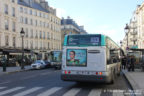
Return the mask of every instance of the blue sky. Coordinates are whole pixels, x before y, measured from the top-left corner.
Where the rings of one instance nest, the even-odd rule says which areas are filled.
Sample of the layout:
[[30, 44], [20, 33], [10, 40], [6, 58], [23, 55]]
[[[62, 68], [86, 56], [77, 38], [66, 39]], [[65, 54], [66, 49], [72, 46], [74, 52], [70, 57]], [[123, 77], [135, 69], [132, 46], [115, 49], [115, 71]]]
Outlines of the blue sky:
[[47, 0], [49, 4], [49, 6], [51, 6], [57, 9], [57, 13], [58, 17], [62, 17], [67, 18], [67, 16], [70, 16], [70, 18], [74, 19], [75, 22], [79, 25], [84, 25], [84, 29], [89, 33], [92, 34], [99, 33], [108, 35], [110, 37], [117, 43], [124, 38], [124, 28], [126, 23], [129, 23], [130, 19], [131, 19], [132, 15], [138, 4], [142, 4], [143, 0]]

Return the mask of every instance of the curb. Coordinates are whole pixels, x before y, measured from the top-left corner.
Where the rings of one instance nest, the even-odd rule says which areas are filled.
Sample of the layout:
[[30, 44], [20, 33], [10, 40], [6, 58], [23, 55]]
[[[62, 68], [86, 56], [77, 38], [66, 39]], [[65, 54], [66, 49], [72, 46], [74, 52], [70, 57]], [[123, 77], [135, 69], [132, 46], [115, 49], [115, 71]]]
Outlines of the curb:
[[[134, 96], [144, 96], [144, 95], [143, 91], [141, 95], [136, 94], [135, 91], [136, 90], [137, 90], [134, 84], [133, 86], [130, 81], [126, 75], [125, 72], [122, 71], [124, 77], [127, 81], [127, 82], [130, 87], [134, 92]], [[132, 94], [132, 96], [133, 96], [133, 95]]]
[[6, 74], [10, 74], [19, 72], [28, 71], [32, 69], [26, 69], [24, 70], [18, 70], [9, 72], [5, 72], [1, 74], [0, 75]]
[[132, 85], [123, 71], [122, 72], [124, 77], [127, 81], [128, 85], [130, 85], [130, 87], [133, 91], [134, 89]]

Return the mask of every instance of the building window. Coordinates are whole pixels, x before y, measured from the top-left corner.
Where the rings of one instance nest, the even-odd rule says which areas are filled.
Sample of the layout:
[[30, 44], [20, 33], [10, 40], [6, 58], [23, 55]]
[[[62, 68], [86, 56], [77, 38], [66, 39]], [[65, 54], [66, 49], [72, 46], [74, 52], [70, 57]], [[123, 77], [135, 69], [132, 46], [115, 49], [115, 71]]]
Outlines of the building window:
[[14, 3], [15, 1], [16, 0], [12, 0], [10, 1]]
[[23, 10], [23, 7], [20, 7], [20, 11], [22, 14]]
[[8, 30], [9, 28], [8, 20], [6, 18], [5, 23], [5, 30]]
[[30, 46], [31, 49], [33, 49], [33, 41], [29, 42], [31, 43]]
[[26, 37], [28, 37], [28, 28], [26, 28]]
[[12, 31], [15, 32], [16, 31], [15, 27], [16, 23], [14, 21], [12, 24]]
[[47, 39], [49, 39], [49, 32], [47, 32]]
[[41, 12], [39, 12], [39, 16], [41, 17]]
[[17, 38], [13, 37], [13, 47], [16, 47], [16, 39]]
[[35, 24], [37, 27], [37, 20], [35, 20]]
[[29, 19], [25, 18], [25, 24], [28, 24], [28, 20]]
[[43, 32], [43, 39], [45, 39], [45, 32]]
[[32, 10], [30, 8], [29, 14], [32, 15]]
[[31, 29], [31, 38], [33, 38], [33, 29]]
[[24, 8], [24, 11], [27, 15], [27, 8]]
[[45, 27], [45, 22], [43, 22], [43, 27]]
[[8, 36], [5, 36], [5, 45], [8, 46], [9, 46], [9, 40]]
[[5, 11], [4, 9], [6, 15], [7, 13], [8, 15], [8, 6], [9, 5], [5, 4]]
[[33, 20], [31, 18], [30, 23], [32, 26], [33, 24]]
[[48, 49], [50, 49], [49, 45], [49, 41], [48, 44]]
[[38, 38], [38, 33], [36, 29], [35, 39], [36, 38]]
[[12, 7], [12, 16], [15, 17], [15, 9], [16, 8]]
[[21, 16], [20, 18], [20, 22], [23, 23], [23, 17]]
[[37, 16], [37, 11], [34, 11], [34, 15]]
[[42, 28], [42, 22], [40, 20], [40, 25]]
[[42, 32], [40, 30], [40, 40], [42, 37]]

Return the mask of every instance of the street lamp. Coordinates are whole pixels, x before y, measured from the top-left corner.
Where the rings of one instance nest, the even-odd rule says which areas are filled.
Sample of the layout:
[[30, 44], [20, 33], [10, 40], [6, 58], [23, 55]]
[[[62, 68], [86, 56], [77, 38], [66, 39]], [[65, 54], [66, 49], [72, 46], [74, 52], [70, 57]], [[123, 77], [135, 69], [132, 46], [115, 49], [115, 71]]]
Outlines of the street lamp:
[[22, 38], [22, 58], [21, 65], [21, 69], [24, 69], [24, 61], [23, 63], [24, 55], [24, 44], [23, 40], [25, 33], [23, 29], [23, 27], [20, 33], [20, 34]]
[[122, 41], [120, 41], [120, 44], [122, 48]]
[[128, 33], [130, 28], [129, 27], [127, 23], [125, 27], [126, 28], [124, 28], [126, 36], [127, 36], [127, 45], [126, 49], [128, 50]]

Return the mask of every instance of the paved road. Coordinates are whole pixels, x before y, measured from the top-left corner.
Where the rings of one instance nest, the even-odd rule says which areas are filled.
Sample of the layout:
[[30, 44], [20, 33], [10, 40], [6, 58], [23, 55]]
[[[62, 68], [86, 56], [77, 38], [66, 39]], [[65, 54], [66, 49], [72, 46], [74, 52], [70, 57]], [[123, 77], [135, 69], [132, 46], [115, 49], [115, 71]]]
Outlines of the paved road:
[[[124, 96], [125, 92], [122, 91], [127, 90], [128, 92], [129, 86], [122, 75], [116, 79], [116, 80], [115, 84], [102, 84], [88, 83], [84, 83], [80, 84], [73, 82], [65, 82], [60, 79], [60, 70], [49, 69], [46, 69], [42, 70], [34, 70], [23, 72], [14, 73], [0, 76], [0, 96]], [[119, 89], [119, 93], [114, 91], [118, 91]], [[113, 91], [113, 92], [111, 91], [112, 89]], [[128, 96], [130, 95], [125, 95]]]

